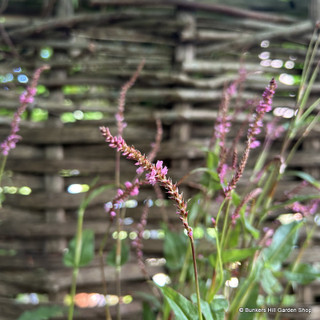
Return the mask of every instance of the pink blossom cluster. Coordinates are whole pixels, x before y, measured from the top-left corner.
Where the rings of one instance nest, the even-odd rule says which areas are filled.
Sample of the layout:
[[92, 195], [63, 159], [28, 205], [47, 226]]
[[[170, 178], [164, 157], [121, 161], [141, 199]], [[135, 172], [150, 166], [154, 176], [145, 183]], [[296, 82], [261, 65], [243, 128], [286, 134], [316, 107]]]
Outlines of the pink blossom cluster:
[[271, 245], [272, 241], [272, 237], [274, 233], [274, 229], [268, 228], [270, 227], [266, 227], [262, 230], [266, 233], [265, 234], [263, 238], [263, 241], [265, 245], [266, 247], [267, 245], [267, 247]]
[[260, 146], [260, 141], [257, 140], [256, 137], [261, 131], [262, 126], [263, 128], [263, 124], [262, 120], [266, 112], [270, 112], [272, 109], [272, 100], [275, 93], [275, 90], [277, 86], [274, 77], [270, 82], [269, 86], [264, 91], [262, 96], [262, 100], [260, 100], [259, 104], [256, 108], [256, 113], [253, 120], [255, 120], [250, 125], [250, 127], [248, 131], [248, 137], [250, 140], [250, 148], [252, 149], [256, 148]]
[[299, 202], [295, 202], [292, 204], [287, 207], [289, 208], [295, 212], [300, 213], [304, 216], [314, 215], [317, 211], [318, 208], [320, 204], [320, 199], [315, 199], [311, 201], [310, 202], [310, 203], [306, 205], [304, 205]]
[[191, 227], [189, 226], [187, 218], [188, 214], [187, 209], [187, 205], [178, 189], [177, 184], [173, 184], [171, 179], [166, 177], [168, 171], [167, 167], [163, 167], [163, 162], [158, 160], [156, 164], [151, 163], [149, 159], [138, 150], [133, 147], [128, 146], [122, 137], [116, 137], [111, 135], [109, 128], [104, 127], [100, 127], [100, 130], [103, 136], [104, 136], [110, 147], [115, 148], [125, 156], [129, 159], [135, 160], [136, 161], [135, 165], [139, 166], [139, 172], [141, 173], [145, 170], [147, 173], [146, 178], [149, 183], [153, 185], [158, 182], [165, 188], [170, 198], [174, 200], [177, 208], [177, 213], [185, 228], [189, 237], [193, 239], [193, 232]]
[[275, 81], [273, 77], [268, 87], [265, 90], [262, 95], [262, 99], [256, 109], [257, 113], [263, 113], [270, 112], [272, 109], [272, 100], [275, 93], [275, 90], [277, 86]]
[[155, 185], [157, 181], [159, 172], [161, 176], [165, 176], [167, 174], [168, 170], [166, 166], [163, 167], [163, 161], [158, 160], [155, 166], [155, 168], [152, 168], [151, 172], [147, 173], [146, 176], [147, 181], [152, 185]]
[[119, 208], [122, 203], [130, 196], [135, 196], [139, 194], [139, 191], [140, 181], [137, 179], [132, 183], [128, 181], [124, 182], [125, 188], [123, 189], [118, 188], [116, 197], [113, 199], [112, 203], [106, 203], [104, 207], [106, 212], [110, 214], [111, 219], [113, 219], [116, 215], [116, 214], [115, 210]]
[[10, 133], [6, 139], [0, 144], [1, 152], [6, 157], [9, 153], [9, 151], [15, 148], [17, 143], [22, 137], [17, 134], [20, 129], [21, 116], [24, 112], [29, 104], [33, 103], [37, 90], [36, 88], [40, 75], [42, 71], [48, 69], [48, 66], [43, 66], [36, 70], [34, 74], [33, 80], [30, 86], [20, 96], [20, 105], [18, 109], [14, 115], [13, 119], [11, 123], [11, 129]]
[[226, 116], [224, 117], [218, 116], [217, 119], [217, 123], [215, 126], [215, 134], [216, 138], [220, 140], [218, 144], [222, 147], [224, 144], [224, 138], [229, 131], [231, 126], [231, 121], [230, 123], [231, 118], [230, 116]]
[[230, 197], [231, 192], [236, 186], [238, 182], [242, 176], [250, 153], [250, 149], [257, 147], [260, 143], [256, 140], [256, 136], [261, 130], [263, 117], [268, 110], [269, 112], [272, 108], [272, 99], [275, 92], [276, 87], [276, 83], [273, 77], [268, 86], [265, 90], [262, 96], [262, 99], [256, 109], [256, 114], [255, 114], [253, 123], [250, 126], [247, 136], [247, 143], [240, 162], [231, 180], [226, 188], [224, 188], [224, 192], [226, 197]]
[[17, 135], [17, 133], [20, 129], [19, 124], [20, 126], [21, 117], [26, 108], [28, 104], [33, 103], [35, 94], [36, 94], [36, 88], [29, 87], [28, 89], [21, 94], [20, 99], [20, 106], [14, 115], [13, 119], [11, 123], [11, 131], [9, 135], [1, 144], [1, 150], [2, 154], [6, 156], [8, 155], [10, 150], [14, 149], [16, 147], [16, 143], [21, 139], [21, 136]]
[[266, 125], [266, 129], [267, 137], [272, 140], [274, 140], [278, 138], [284, 133], [285, 129], [283, 125], [280, 125], [276, 126], [275, 123], [274, 123], [271, 122]]

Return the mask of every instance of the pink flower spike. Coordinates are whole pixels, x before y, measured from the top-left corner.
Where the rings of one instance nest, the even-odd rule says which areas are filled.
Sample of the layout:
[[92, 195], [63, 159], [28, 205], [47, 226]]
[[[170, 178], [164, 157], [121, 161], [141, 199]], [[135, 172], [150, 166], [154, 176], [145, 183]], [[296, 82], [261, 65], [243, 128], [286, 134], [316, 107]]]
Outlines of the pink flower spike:
[[135, 196], [139, 194], [139, 188], [137, 187], [135, 187], [130, 193], [131, 196]]
[[158, 169], [162, 169], [163, 163], [163, 161], [158, 160], [156, 164], [156, 168]]
[[110, 210], [110, 214], [111, 218], [117, 217], [116, 216], [116, 212], [112, 210], [111, 212]]
[[117, 194], [118, 196], [122, 196], [124, 192], [123, 191], [122, 189], [118, 189]]
[[156, 178], [157, 172], [155, 169], [152, 169], [150, 173], [146, 174], [146, 178], [151, 185], [155, 185], [157, 181], [157, 176]]
[[260, 146], [260, 142], [258, 140], [254, 140], [256, 141], [251, 142], [250, 147], [252, 149], [254, 149]]
[[168, 170], [166, 166], [165, 167], [161, 169], [161, 173], [162, 175], [166, 175], [168, 172]]
[[136, 171], [137, 174], [142, 174], [144, 172], [144, 168], [143, 167], [139, 167]]
[[37, 88], [30, 88], [30, 86], [27, 90], [30, 95], [34, 96], [37, 92]]
[[128, 181], [127, 180], [124, 184], [127, 189], [128, 189], [132, 187], [132, 183]]

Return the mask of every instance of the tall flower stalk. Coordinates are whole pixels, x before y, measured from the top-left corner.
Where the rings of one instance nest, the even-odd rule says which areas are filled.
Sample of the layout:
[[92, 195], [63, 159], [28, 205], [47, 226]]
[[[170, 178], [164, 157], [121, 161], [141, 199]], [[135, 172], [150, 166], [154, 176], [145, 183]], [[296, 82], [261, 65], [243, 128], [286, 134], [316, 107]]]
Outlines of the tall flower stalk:
[[242, 158], [234, 175], [225, 189], [225, 194], [228, 198], [230, 196], [230, 192], [235, 188], [238, 182], [242, 176], [249, 156], [250, 150], [259, 146], [260, 144], [256, 137], [261, 132], [261, 128], [263, 125], [262, 121], [265, 113], [272, 111], [272, 100], [275, 93], [275, 90], [277, 86], [275, 80], [273, 79], [269, 82], [269, 86], [265, 90], [262, 96], [262, 98], [256, 109], [254, 117], [254, 121], [250, 125], [247, 136], [247, 140], [246, 145]]
[[[0, 187], [1, 185], [2, 179], [7, 159], [10, 151], [16, 147], [16, 145], [22, 138], [18, 133], [20, 130], [20, 124], [22, 115], [25, 111], [28, 106], [34, 102], [34, 97], [37, 91], [37, 86], [41, 73], [45, 70], [49, 69], [49, 65], [44, 65], [36, 70], [34, 73], [32, 82], [27, 88], [20, 96], [20, 104], [18, 108], [13, 117], [11, 124], [11, 129], [9, 135], [5, 139], [0, 145], [0, 149], [2, 156], [0, 167]], [[0, 208], [1, 206], [1, 201], [2, 201], [0, 196]]]
[[196, 260], [193, 232], [192, 228], [188, 225], [188, 217], [187, 204], [178, 189], [177, 184], [174, 184], [171, 179], [167, 177], [168, 170], [166, 166], [163, 166], [163, 162], [158, 160], [156, 164], [151, 163], [149, 159], [138, 150], [132, 146], [128, 146], [124, 139], [121, 137], [113, 136], [110, 132], [109, 128], [105, 127], [100, 127], [100, 131], [108, 143], [110, 147], [114, 148], [124, 156], [131, 160], [136, 161], [135, 165], [139, 166], [139, 173], [146, 172], [146, 178], [150, 185], [155, 185], [157, 182], [164, 187], [170, 198], [174, 201], [177, 211], [178, 216], [182, 223], [189, 239], [192, 251], [195, 280], [198, 310], [199, 320], [201, 320], [202, 316], [200, 300], [200, 293]]

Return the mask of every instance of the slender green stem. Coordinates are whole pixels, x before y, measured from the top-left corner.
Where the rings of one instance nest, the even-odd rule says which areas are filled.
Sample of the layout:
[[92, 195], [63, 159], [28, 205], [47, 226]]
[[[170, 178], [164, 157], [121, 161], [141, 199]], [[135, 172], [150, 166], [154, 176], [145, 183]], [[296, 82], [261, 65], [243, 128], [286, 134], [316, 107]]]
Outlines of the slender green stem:
[[201, 308], [201, 303], [200, 292], [198, 275], [196, 259], [196, 257], [194, 243], [192, 235], [190, 238], [189, 236], [192, 251], [192, 255], [194, 270], [195, 281], [197, 300], [197, 304], [199, 320], [203, 320]]
[[[106, 231], [104, 236], [102, 240], [99, 248], [100, 264], [101, 273], [102, 281], [104, 292], [105, 297], [107, 297], [108, 293], [107, 287], [107, 283], [104, 271], [104, 258], [103, 253], [107, 240], [109, 237], [109, 233], [111, 225], [111, 223], [109, 223]], [[108, 303], [106, 303], [105, 306], [105, 312], [106, 320], [112, 320]]]
[[318, 112], [318, 114], [317, 115], [308, 126], [298, 140], [291, 149], [289, 154], [287, 157], [286, 161], [286, 165], [288, 164], [295, 153], [299, 146], [309, 133], [312, 129], [316, 123], [318, 123], [320, 117]]
[[7, 156], [3, 156], [2, 159], [1, 167], [0, 168], [0, 187], [1, 185], [2, 179], [6, 163], [7, 159]]
[[120, 304], [121, 290], [121, 258], [122, 244], [122, 240], [120, 239], [121, 225], [120, 211], [119, 210], [117, 217], [117, 232], [118, 234], [116, 242], [116, 286], [117, 294], [119, 299], [119, 303], [117, 305], [117, 320], [121, 320]]
[[222, 258], [221, 253], [222, 245], [220, 245], [218, 234], [218, 230], [216, 228], [216, 237], [217, 249], [217, 253], [219, 268], [219, 283], [217, 288], [216, 291], [220, 288], [223, 282], [223, 269]]
[[77, 278], [79, 270], [79, 265], [81, 256], [82, 240], [82, 233], [83, 221], [84, 213], [84, 209], [81, 205], [80, 209], [79, 207], [78, 216], [77, 230], [76, 237], [76, 246], [75, 251], [74, 264], [72, 278], [71, 289], [70, 291], [71, 303], [69, 307], [68, 318], [68, 320], [72, 320], [73, 319], [75, 299]]
[[221, 238], [221, 249], [223, 249], [225, 245], [225, 237], [228, 223], [229, 219], [229, 214], [231, 201], [232, 200], [228, 199], [226, 211], [225, 213], [223, 226]]
[[[292, 272], [294, 272], [301, 260], [303, 254], [305, 250], [308, 246], [313, 236], [315, 229], [316, 231], [317, 225], [313, 225], [313, 226], [310, 232], [306, 232], [307, 236], [306, 239], [303, 244], [291, 269]], [[285, 297], [289, 290], [291, 286], [291, 281], [288, 281], [288, 282], [282, 295], [282, 297], [279, 308], [280, 307], [283, 306], [284, 301]], [[275, 320], [279, 320], [280, 314], [278, 311], [276, 314]]]
[[73, 269], [72, 278], [71, 288], [70, 291], [71, 303], [69, 307], [68, 316], [68, 320], [72, 320], [73, 319], [74, 309], [74, 303], [75, 305], [74, 299], [76, 292], [76, 284], [79, 268], [74, 267], [76, 268]]
[[[7, 159], [7, 156], [3, 156], [0, 169], [0, 188], [2, 185], [2, 179], [6, 163]], [[0, 195], [0, 209], [2, 206], [2, 198], [3, 200], [1, 193]], [[0, 191], [3, 192], [3, 191], [4, 190]]]
[[186, 253], [183, 265], [179, 278], [179, 286], [182, 287], [180, 286], [184, 285], [187, 274], [188, 269], [189, 265], [189, 262], [191, 254], [191, 249], [192, 248], [188, 247]]
[[219, 220], [221, 213], [226, 201], [228, 200], [225, 198], [219, 208], [219, 209], [216, 219], [216, 225], [218, 225]]

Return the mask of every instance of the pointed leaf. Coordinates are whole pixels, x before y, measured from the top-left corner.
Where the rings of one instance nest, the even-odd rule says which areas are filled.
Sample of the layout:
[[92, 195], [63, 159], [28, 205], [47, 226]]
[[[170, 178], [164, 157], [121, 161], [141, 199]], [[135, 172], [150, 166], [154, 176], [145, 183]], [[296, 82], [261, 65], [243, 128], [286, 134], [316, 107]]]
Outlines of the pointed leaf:
[[296, 267], [294, 271], [285, 271], [284, 273], [287, 279], [294, 282], [305, 285], [308, 284], [317, 279], [320, 278], [320, 270], [318, 270], [311, 265], [307, 264], [301, 264]]
[[216, 295], [213, 300], [210, 304], [210, 306], [213, 317], [214, 320], [224, 320], [225, 318], [225, 313], [228, 309], [228, 307], [229, 305], [227, 300], [224, 296], [220, 295]]
[[[210, 306], [208, 302], [201, 299], [200, 303], [201, 305], [201, 309], [202, 313], [206, 320], [214, 320], [212, 315]], [[194, 304], [198, 303], [197, 302], [197, 296], [195, 293], [191, 295], [191, 299]]]
[[250, 234], [255, 238], [253, 239], [258, 239], [260, 235], [260, 231], [252, 226], [249, 221], [246, 217], [243, 217], [243, 219], [246, 230], [250, 232]]
[[[253, 255], [260, 248], [257, 247], [253, 248], [235, 249], [231, 249], [223, 250], [221, 254], [222, 262], [225, 263], [241, 261]], [[209, 261], [213, 267], [215, 267], [216, 259], [216, 254], [212, 254], [210, 255], [209, 256]]]
[[299, 228], [304, 224], [301, 222], [296, 222], [296, 221], [289, 224], [283, 225], [278, 228], [273, 237], [271, 245], [267, 248], [262, 251], [263, 256], [267, 265], [270, 265], [273, 270], [279, 269], [281, 263], [285, 261], [288, 257], [292, 251], [296, 242], [299, 230]]
[[[244, 306], [242, 306], [240, 307], [247, 308], [251, 308], [249, 309], [257, 308], [257, 302], [259, 291], [259, 285], [256, 283], [250, 291], [247, 292], [246, 295], [248, 294], [248, 296], [245, 302], [244, 301]], [[240, 320], [250, 320], [254, 319], [255, 315], [255, 313], [253, 312], [241, 312], [238, 318]]]
[[280, 283], [275, 277], [270, 269], [266, 268], [265, 268], [263, 272], [261, 274], [261, 284], [265, 292], [270, 295], [273, 295], [282, 291], [283, 288], [282, 287]]
[[190, 301], [187, 299], [182, 295], [173, 289], [169, 287], [159, 287], [160, 290], [166, 299], [175, 315], [179, 320], [193, 320], [198, 319], [197, 307]]
[[80, 258], [79, 265], [76, 265], [75, 259], [76, 245], [76, 237], [75, 237], [69, 242], [68, 251], [64, 254], [63, 258], [63, 262], [66, 266], [71, 267], [79, 267], [84, 266], [90, 263], [92, 260], [94, 256], [94, 234], [93, 230], [83, 230], [82, 233], [81, 253]]

